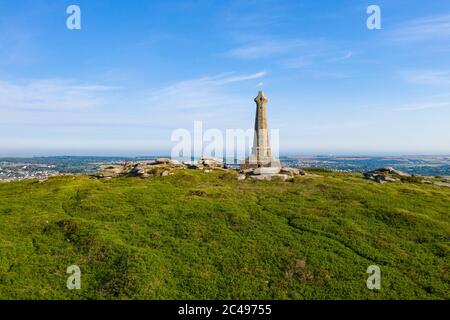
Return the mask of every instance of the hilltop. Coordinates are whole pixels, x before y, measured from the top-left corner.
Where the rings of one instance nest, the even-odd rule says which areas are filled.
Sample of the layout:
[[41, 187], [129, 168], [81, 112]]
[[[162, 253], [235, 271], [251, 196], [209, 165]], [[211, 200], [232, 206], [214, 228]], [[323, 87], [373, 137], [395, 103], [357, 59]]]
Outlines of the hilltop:
[[[298, 176], [288, 181], [268, 181], [238, 180], [235, 172], [219, 170], [204, 172], [197, 170], [180, 170], [171, 175], [143, 179], [136, 177], [121, 177], [105, 179], [79, 175], [60, 176], [42, 180], [20, 181], [0, 184], [0, 299], [308, 299], [449, 299], [450, 188], [410, 181], [381, 184], [365, 179], [361, 173], [333, 173], [321, 170], [307, 170], [308, 175]], [[66, 267], [76, 264], [81, 267], [83, 289], [71, 291], [66, 288]], [[379, 265], [382, 273], [382, 287], [379, 292], [366, 289], [367, 267], [371, 265]]]

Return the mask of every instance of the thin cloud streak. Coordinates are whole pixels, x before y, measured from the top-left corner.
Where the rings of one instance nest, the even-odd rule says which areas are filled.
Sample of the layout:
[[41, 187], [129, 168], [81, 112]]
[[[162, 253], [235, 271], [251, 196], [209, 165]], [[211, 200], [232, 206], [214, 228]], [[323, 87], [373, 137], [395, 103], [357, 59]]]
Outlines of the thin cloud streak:
[[394, 110], [401, 111], [410, 111], [423, 110], [441, 108], [449, 108], [450, 106], [450, 102], [442, 102], [438, 103], [427, 103], [415, 105], [412, 105], [401, 107]]
[[450, 14], [445, 15], [434, 16], [419, 18], [405, 23], [401, 25], [395, 30], [392, 32], [391, 36], [394, 40], [399, 41], [406, 41], [404, 42], [414, 41], [433, 40], [437, 39], [450, 38]]
[[258, 40], [246, 45], [230, 50], [227, 55], [238, 58], [243, 59], [253, 59], [264, 58], [272, 56], [278, 54], [282, 54], [290, 52], [295, 49], [298, 49], [307, 46], [307, 42], [302, 40], [292, 39], [294, 40], [272, 40], [266, 39], [264, 40]]
[[[342, 49], [335, 43], [322, 38], [312, 39], [298, 39], [294, 38], [286, 39], [275, 39], [268, 37], [247, 37], [246, 44], [228, 51], [224, 55], [237, 59], [246, 60], [271, 59], [279, 66], [286, 69], [302, 69], [321, 65], [322, 64], [331, 64], [342, 63], [349, 60], [354, 56], [354, 51], [347, 49]], [[317, 76], [321, 77], [320, 72]]]
[[450, 86], [450, 70], [409, 70], [404, 72], [403, 70], [402, 75], [405, 80], [410, 83], [423, 85], [436, 86]]
[[[84, 128], [131, 127], [166, 128], [185, 125], [197, 119], [220, 121], [226, 121], [230, 116], [231, 110], [244, 109], [251, 105], [251, 100], [236, 93], [232, 90], [238, 84], [249, 82], [249, 86], [254, 87], [268, 72], [262, 71], [246, 74], [230, 72], [177, 82], [161, 88], [154, 88], [144, 93], [139, 93], [134, 96], [128, 90], [124, 96], [124, 91], [116, 87], [111, 87], [98, 84], [82, 84], [66, 81], [41, 79], [22, 82], [16, 82], [0, 81], [0, 125], [9, 127]], [[135, 111], [125, 115], [121, 113], [124, 107]], [[160, 119], [171, 119], [164, 122]]]
[[106, 100], [105, 93], [117, 88], [100, 85], [93, 85], [77, 84], [66, 81], [47, 79], [41, 79], [37, 80], [31, 80], [20, 83], [15, 83], [7, 81], [0, 81], [0, 95], [2, 98], [0, 101], [0, 109], [44, 110], [74, 110], [94, 108], [105, 103]]
[[371, 126], [376, 124], [376, 122], [370, 121], [355, 121], [351, 122], [346, 122], [331, 124], [316, 125], [308, 127], [303, 127], [309, 130], [334, 130], [347, 129], [351, 129], [365, 127]]
[[217, 75], [182, 81], [172, 84], [162, 88], [152, 90], [149, 94], [147, 100], [150, 105], [159, 110], [185, 110], [206, 109], [227, 110], [232, 106], [242, 106], [245, 100], [226, 92], [226, 86], [242, 82], [260, 79], [266, 75], [266, 71], [262, 71], [252, 74], [246, 74], [236, 75], [233, 73], [224, 73]]

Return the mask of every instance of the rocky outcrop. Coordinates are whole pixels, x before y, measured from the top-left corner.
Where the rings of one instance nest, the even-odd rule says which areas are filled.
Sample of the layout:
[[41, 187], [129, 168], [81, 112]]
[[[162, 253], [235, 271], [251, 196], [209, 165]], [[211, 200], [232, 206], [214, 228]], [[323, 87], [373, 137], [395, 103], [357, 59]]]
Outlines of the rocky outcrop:
[[200, 170], [209, 169], [221, 169], [226, 168], [222, 159], [209, 157], [204, 157], [197, 161], [192, 161], [184, 162], [185, 166], [186, 164], [189, 169], [196, 169]]
[[168, 165], [177, 166], [182, 164], [179, 161], [170, 159], [168, 158], [157, 158], [153, 163], [153, 164], [160, 165]]
[[202, 158], [199, 163], [200, 165], [206, 168], [224, 168], [224, 164], [222, 159], [215, 158], [209, 157], [204, 157], [206, 158]]
[[417, 175], [411, 175], [407, 173], [397, 170], [391, 167], [386, 167], [364, 173], [364, 178], [380, 183], [395, 182], [404, 181], [418, 183], [429, 184], [441, 187], [450, 187], [450, 183], [446, 182], [445, 178], [433, 177]]
[[125, 165], [104, 165], [100, 166], [100, 177], [106, 178], [110, 178], [118, 176], [122, 174], [126, 169], [125, 169]]
[[136, 176], [144, 178], [159, 176], [167, 176], [173, 174], [174, 170], [185, 169], [193, 169], [204, 170], [204, 172], [209, 172], [213, 169], [223, 169], [224, 165], [223, 160], [214, 158], [208, 158], [204, 157], [198, 161], [181, 163], [176, 160], [172, 160], [168, 158], [158, 158], [154, 160], [131, 162], [127, 162], [122, 164], [112, 165], [104, 165], [100, 167], [100, 177], [105, 178], [111, 178], [121, 176]]
[[393, 182], [397, 182], [402, 180], [402, 178], [411, 177], [411, 175], [395, 169], [392, 167], [385, 167], [383, 168], [382, 168], [370, 171], [364, 173], [364, 177], [367, 179], [380, 183]]
[[131, 162], [127, 162], [122, 164], [114, 165], [105, 165], [100, 167], [100, 177], [105, 178], [109, 178], [121, 176], [138, 176], [144, 178], [152, 177], [157, 176], [167, 176], [177, 169], [185, 169], [186, 166], [177, 161], [164, 158], [159, 158], [159, 159], [148, 161]]

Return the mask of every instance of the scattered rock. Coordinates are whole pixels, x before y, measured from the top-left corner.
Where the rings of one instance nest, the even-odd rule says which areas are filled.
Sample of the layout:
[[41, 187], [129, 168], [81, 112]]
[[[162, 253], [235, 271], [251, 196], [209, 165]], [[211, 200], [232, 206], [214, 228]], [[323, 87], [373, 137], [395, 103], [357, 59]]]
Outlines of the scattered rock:
[[384, 179], [384, 181], [391, 182], [395, 182], [400, 181], [399, 179], [388, 176], [385, 176]]
[[166, 158], [157, 158], [155, 162], [157, 163], [155, 164], [167, 164], [171, 162], [173, 160]]
[[[222, 159], [206, 157], [202, 158], [198, 161], [189, 161], [183, 162], [183, 165], [190, 169], [197, 170], [202, 170], [206, 168], [213, 169], [221, 169], [225, 168], [225, 166]], [[210, 171], [206, 171], [204, 172], [208, 172]]]
[[284, 174], [265, 174], [261, 175], [250, 175], [249, 178], [255, 180], [269, 180], [267, 181], [274, 180], [280, 180], [285, 181], [292, 178], [290, 175]]
[[243, 169], [245, 170], [241, 170], [241, 173], [245, 175], [247, 175], [252, 174], [254, 169]]
[[305, 175], [306, 174], [304, 170], [296, 168], [284, 167], [280, 170], [281, 175], [282, 174], [287, 174], [291, 176]]
[[443, 179], [449, 182], [450, 182], [450, 176], [446, 176], [442, 177]]
[[246, 179], [246, 175], [244, 174], [239, 174], [237, 179], [240, 181], [241, 181]]
[[280, 168], [278, 167], [262, 167], [258, 168], [254, 168], [252, 174], [255, 175], [274, 175], [280, 173]]
[[445, 187], [450, 187], [450, 183], [440, 182], [433, 182], [433, 184], [438, 186]]
[[397, 170], [392, 167], [386, 167], [381, 170], [383, 170], [392, 174], [394, 174], [405, 177], [410, 177], [411, 175], [407, 173]]
[[169, 163], [173, 165], [181, 165], [181, 162], [180, 162], [176, 160], [171, 160]]
[[411, 177], [411, 175], [395, 169], [391, 167], [386, 167], [378, 169], [371, 171], [365, 172], [364, 175], [365, 178], [379, 183], [394, 182], [402, 181], [401, 180], [401, 178], [410, 177]]
[[285, 174], [276, 174], [271, 177], [274, 179], [279, 179], [283, 181], [288, 181], [286, 180], [292, 179], [292, 176]]
[[118, 176], [119, 175], [124, 171], [124, 166], [122, 165], [109, 165], [107, 166], [102, 166], [100, 167], [101, 171], [101, 176], [105, 178]]
[[129, 173], [139, 175], [145, 174], [144, 165], [143, 163], [138, 163], [130, 166], [131, 168], [129, 172]]
[[256, 180], [271, 180], [272, 176], [270, 175], [248, 175], [249, 179]]
[[205, 157], [200, 160], [200, 164], [204, 166], [204, 167], [213, 168], [223, 168], [224, 166], [223, 159]]
[[165, 177], [163, 176], [168, 176], [169, 175], [169, 171], [163, 171], [161, 174], [161, 176]]

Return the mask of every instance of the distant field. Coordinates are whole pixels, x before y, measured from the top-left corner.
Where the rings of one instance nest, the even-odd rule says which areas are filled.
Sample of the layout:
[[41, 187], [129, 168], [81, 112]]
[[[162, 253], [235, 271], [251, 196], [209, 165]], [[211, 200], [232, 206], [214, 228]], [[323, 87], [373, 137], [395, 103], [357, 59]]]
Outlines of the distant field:
[[[407, 182], [380, 185], [363, 179], [361, 174], [317, 172], [323, 177], [298, 177], [292, 182], [270, 181], [238, 181], [230, 172], [216, 171], [207, 173], [186, 169], [173, 176], [149, 179], [123, 178], [100, 180], [83, 176], [60, 176], [41, 183], [35, 180], [0, 184], [0, 299], [450, 299], [450, 188]], [[379, 265], [382, 273], [382, 287], [380, 291], [372, 291], [366, 288], [367, 267], [371, 265]], [[74, 264], [80, 266], [82, 273], [82, 290], [68, 290], [66, 268]]]

